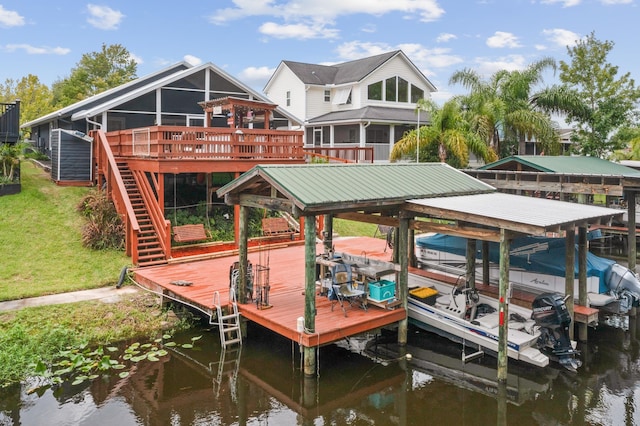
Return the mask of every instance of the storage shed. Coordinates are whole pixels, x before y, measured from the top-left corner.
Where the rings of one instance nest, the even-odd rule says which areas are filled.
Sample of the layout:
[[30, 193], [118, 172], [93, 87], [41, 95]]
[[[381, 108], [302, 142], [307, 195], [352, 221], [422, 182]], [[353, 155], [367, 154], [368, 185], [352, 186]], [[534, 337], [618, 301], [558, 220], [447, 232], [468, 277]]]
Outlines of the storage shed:
[[91, 163], [92, 159], [93, 139], [87, 135], [81, 132], [61, 129], [54, 129], [52, 132], [51, 147], [52, 145], [51, 158], [51, 177], [57, 184], [65, 184], [78, 185], [83, 184], [90, 185], [93, 180]]

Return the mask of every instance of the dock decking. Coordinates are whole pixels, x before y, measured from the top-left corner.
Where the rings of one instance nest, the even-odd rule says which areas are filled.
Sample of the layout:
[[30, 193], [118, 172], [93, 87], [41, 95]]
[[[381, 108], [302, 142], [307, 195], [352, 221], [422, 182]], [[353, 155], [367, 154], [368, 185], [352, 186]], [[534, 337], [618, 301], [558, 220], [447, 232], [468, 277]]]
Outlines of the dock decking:
[[[406, 317], [406, 311], [401, 307], [391, 310], [370, 305], [366, 311], [355, 306], [347, 309], [346, 317], [338, 304], [331, 311], [331, 302], [324, 296], [316, 296], [316, 325], [314, 333], [297, 332], [297, 318], [304, 316], [305, 304], [305, 259], [304, 246], [297, 244], [273, 249], [265, 248], [247, 255], [253, 265], [269, 266], [269, 309], [258, 309], [255, 303], [238, 304], [239, 312], [243, 317], [306, 347], [323, 345], [398, 322]], [[238, 260], [238, 255], [134, 269], [134, 281], [150, 290], [163, 294], [180, 302], [192, 305], [212, 315], [215, 311], [213, 301], [214, 293], [219, 291], [221, 303], [226, 304], [229, 299], [229, 271], [232, 264]], [[391, 256], [391, 250], [385, 252], [386, 240], [368, 237], [334, 239], [335, 252], [345, 252], [357, 255], [365, 252], [368, 258], [389, 261]], [[186, 281], [192, 284], [187, 286], [170, 284], [177, 281]], [[318, 244], [317, 252], [322, 253], [322, 247]]]

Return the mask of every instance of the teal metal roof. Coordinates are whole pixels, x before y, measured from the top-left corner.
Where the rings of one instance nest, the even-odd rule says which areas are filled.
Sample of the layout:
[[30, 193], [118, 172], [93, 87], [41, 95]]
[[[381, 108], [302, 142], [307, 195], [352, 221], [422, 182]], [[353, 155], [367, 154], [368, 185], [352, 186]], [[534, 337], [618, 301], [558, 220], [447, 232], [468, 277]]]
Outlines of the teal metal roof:
[[512, 170], [535, 171], [564, 174], [600, 175], [634, 177], [640, 177], [640, 171], [631, 168], [620, 164], [594, 157], [578, 156], [511, 156], [483, 166], [478, 169], [483, 170]]
[[260, 180], [275, 188], [302, 210], [353, 209], [355, 204], [383, 206], [402, 203], [406, 200], [410, 199], [486, 193], [496, 191], [493, 187], [443, 163], [399, 164], [315, 164], [293, 165], [259, 165], [218, 190], [218, 196], [234, 193], [251, 192], [251, 188], [258, 188]]

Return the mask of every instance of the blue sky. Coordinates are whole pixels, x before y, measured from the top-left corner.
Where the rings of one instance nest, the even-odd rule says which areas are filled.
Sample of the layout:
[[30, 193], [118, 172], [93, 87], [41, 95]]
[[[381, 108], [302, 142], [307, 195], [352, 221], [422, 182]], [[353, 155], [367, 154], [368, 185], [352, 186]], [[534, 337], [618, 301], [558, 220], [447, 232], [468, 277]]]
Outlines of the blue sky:
[[[433, 98], [441, 101], [464, 91], [462, 87], [447, 85], [453, 71], [471, 68], [487, 76], [499, 69], [519, 69], [536, 60], [546, 56], [568, 61], [567, 46], [594, 31], [598, 40], [609, 40], [616, 43], [607, 60], [640, 82], [640, 60], [637, 27], [640, 23], [639, 0], [275, 0], [191, 0], [171, 1], [109, 0], [101, 2], [34, 0], [0, 0], [0, 83], [34, 73], [46, 85], [67, 76], [85, 53], [100, 51], [102, 44], [121, 44], [130, 51], [138, 63], [138, 75], [142, 76], [183, 60], [196, 64], [210, 61], [260, 92], [281, 60], [328, 64], [342, 62], [401, 48], [439, 90]], [[546, 86], [555, 83], [558, 76], [548, 75], [545, 80]]]

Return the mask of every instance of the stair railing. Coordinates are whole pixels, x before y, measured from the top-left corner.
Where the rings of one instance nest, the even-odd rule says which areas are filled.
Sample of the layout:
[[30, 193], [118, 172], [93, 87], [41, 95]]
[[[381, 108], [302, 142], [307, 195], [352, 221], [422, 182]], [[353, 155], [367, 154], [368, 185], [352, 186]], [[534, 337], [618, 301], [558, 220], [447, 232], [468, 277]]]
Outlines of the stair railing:
[[140, 228], [116, 161], [106, 137], [104, 131], [100, 130], [91, 131], [91, 135], [94, 139], [96, 166], [97, 166], [98, 176], [101, 172], [104, 176], [97, 179], [99, 184], [105, 179], [107, 193], [113, 201], [117, 211], [123, 218], [126, 228], [125, 240], [126, 254], [132, 258], [132, 263], [137, 265], [138, 259], [138, 237]]
[[151, 178], [155, 187], [155, 191], [145, 172], [138, 170], [131, 170], [151, 220], [153, 227], [158, 235], [158, 239], [167, 259], [171, 257], [171, 225], [170, 221], [165, 219], [163, 211], [155, 195], [158, 189], [158, 185], [153, 174]]

